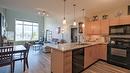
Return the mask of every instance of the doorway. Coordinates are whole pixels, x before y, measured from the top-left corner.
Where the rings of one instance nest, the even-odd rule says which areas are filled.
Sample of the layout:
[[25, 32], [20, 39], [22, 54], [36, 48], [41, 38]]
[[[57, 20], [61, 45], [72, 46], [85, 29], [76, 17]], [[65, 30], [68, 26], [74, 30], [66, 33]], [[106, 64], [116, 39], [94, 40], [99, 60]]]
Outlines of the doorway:
[[77, 42], [77, 28], [71, 28], [71, 41], [72, 43]]

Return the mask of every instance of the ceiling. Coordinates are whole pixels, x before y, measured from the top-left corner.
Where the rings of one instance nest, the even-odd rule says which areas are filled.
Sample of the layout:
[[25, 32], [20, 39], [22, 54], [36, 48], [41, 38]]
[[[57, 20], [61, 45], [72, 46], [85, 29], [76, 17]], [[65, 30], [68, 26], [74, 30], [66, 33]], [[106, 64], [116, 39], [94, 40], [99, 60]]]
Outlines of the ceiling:
[[[39, 8], [45, 10], [50, 14], [48, 15], [56, 18], [54, 19], [61, 20], [63, 19], [63, 0], [0, 0], [0, 6], [8, 9], [12, 9], [26, 12], [33, 12], [37, 14], [37, 8]], [[81, 9], [85, 8], [86, 14], [88, 16], [99, 14], [104, 11], [108, 11], [113, 10], [117, 8], [127, 4], [127, 2], [130, 2], [129, 0], [67, 0], [66, 3], [66, 19], [68, 20], [72, 20], [74, 16], [73, 11], [73, 6], [72, 6], [74, 2], [75, 2], [77, 6], [76, 9], [76, 16], [77, 18], [81, 16], [82, 16], [82, 12]]]

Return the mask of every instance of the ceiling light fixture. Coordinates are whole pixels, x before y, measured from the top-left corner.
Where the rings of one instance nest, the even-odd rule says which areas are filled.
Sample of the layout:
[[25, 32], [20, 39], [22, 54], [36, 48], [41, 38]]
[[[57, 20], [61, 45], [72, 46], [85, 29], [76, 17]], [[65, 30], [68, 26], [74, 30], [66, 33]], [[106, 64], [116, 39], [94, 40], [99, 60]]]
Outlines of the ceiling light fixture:
[[75, 15], [75, 10], [76, 4], [73, 4], [74, 10], [74, 20], [73, 25], [76, 26], [76, 22]]
[[64, 0], [64, 15], [63, 24], [66, 24], [65, 12], [66, 8], [66, 0]]
[[47, 16], [49, 16], [48, 12], [46, 15]]
[[84, 21], [85, 15], [85, 11], [84, 13], [85, 9], [82, 9], [83, 13], [83, 22], [82, 27], [85, 27]]
[[42, 16], [45, 16], [46, 15], [46, 11], [38, 11], [38, 14]]
[[40, 8], [36, 8], [38, 12], [37, 11], [38, 15], [45, 16], [49, 16], [47, 11], [44, 10]]
[[46, 11], [41, 11], [42, 15], [44, 16], [46, 13]]

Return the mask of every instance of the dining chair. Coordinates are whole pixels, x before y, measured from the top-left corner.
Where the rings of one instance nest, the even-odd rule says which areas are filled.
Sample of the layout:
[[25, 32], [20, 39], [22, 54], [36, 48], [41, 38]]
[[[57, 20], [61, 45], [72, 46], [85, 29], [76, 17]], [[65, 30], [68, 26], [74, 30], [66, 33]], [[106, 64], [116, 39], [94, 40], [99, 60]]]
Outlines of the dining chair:
[[28, 57], [29, 51], [31, 44], [29, 43], [25, 43], [24, 46], [26, 49], [25, 61], [26, 61], [27, 68], [29, 68], [28, 61]]
[[[28, 54], [29, 54], [29, 49], [30, 49], [30, 43], [25, 43], [24, 46], [26, 48], [26, 51], [24, 56], [24, 52], [21, 52], [19, 55], [14, 55], [13, 64], [15, 65], [15, 63], [16, 61], [26, 61], [24, 62], [24, 65], [27, 65], [27, 68], [29, 68], [29, 65], [28, 65]], [[24, 71], [25, 71], [25, 68], [24, 68]], [[26, 67], [24, 66], [24, 67]]]
[[11, 46], [3, 46], [5, 47], [0, 47], [0, 67], [1, 67], [5, 66], [10, 65], [11, 71], [11, 73], [15, 72], [12, 70], [14, 70], [13, 59], [13, 47]]

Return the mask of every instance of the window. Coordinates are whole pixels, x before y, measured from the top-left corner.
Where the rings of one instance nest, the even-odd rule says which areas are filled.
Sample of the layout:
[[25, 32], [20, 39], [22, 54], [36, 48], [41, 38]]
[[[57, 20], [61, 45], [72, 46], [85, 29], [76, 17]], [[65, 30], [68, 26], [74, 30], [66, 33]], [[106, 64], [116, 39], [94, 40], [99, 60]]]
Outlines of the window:
[[23, 21], [16, 20], [15, 22], [16, 26], [15, 29], [16, 33], [15, 38], [16, 41], [22, 41], [26, 40], [27, 41], [34, 40], [38, 40], [38, 37], [39, 33], [38, 35], [39, 31], [38, 33], [39, 27], [39, 25], [40, 24], [31, 22]]

